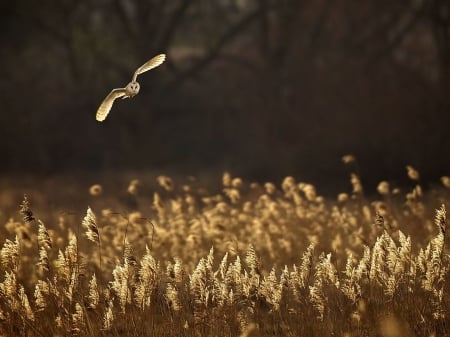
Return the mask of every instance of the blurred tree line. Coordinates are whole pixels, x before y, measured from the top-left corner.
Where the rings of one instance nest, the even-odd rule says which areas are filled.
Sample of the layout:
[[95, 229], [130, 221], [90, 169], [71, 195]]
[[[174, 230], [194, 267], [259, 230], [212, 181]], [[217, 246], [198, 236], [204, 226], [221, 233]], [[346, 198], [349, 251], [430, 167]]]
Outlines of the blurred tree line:
[[[0, 119], [2, 171], [51, 172], [79, 169], [99, 170], [129, 168], [135, 169], [172, 167], [189, 170], [220, 168], [256, 178], [274, 177], [292, 174], [312, 179], [332, 180], [333, 175], [342, 173], [339, 162], [341, 154], [354, 153], [359, 159], [363, 177], [374, 180], [402, 176], [406, 164], [416, 165], [427, 177], [450, 173], [450, 138], [447, 133], [450, 109], [450, 2], [446, 0], [369, 0], [365, 1], [337, 0], [53, 0], [1, 2], [0, 39], [0, 89], [2, 104]], [[153, 55], [166, 52], [168, 59], [164, 66], [139, 77], [142, 93], [132, 100], [116, 102], [108, 119], [102, 124], [95, 121], [95, 110], [110, 89], [127, 84], [134, 70]]]

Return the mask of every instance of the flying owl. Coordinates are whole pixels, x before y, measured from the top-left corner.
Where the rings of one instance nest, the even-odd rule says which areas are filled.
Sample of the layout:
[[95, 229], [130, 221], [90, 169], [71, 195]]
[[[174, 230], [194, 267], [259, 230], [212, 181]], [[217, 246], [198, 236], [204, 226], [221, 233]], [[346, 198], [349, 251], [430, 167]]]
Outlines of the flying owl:
[[127, 84], [125, 88], [118, 88], [114, 89], [108, 94], [99, 107], [96, 114], [96, 119], [101, 122], [105, 120], [110, 111], [115, 100], [120, 97], [125, 98], [129, 98], [133, 97], [139, 93], [140, 87], [139, 83], [136, 80], [138, 75], [143, 73], [160, 65], [165, 61], [166, 55], [164, 54], [159, 54], [148, 61], [140, 67], [135, 71], [131, 82]]

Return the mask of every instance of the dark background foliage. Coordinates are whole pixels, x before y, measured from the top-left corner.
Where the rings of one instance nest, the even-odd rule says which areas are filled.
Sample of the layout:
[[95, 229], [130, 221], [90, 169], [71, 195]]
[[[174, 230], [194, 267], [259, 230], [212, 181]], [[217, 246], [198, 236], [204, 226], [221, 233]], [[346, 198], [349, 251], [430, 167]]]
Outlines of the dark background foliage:
[[[437, 181], [440, 175], [450, 174], [450, 141], [447, 133], [450, 109], [450, 3], [445, 0], [370, 0], [361, 2], [328, 0], [96, 0], [28, 1], [0, 2], [0, 51], [0, 137], [1, 171], [50, 175], [63, 172], [168, 169], [187, 174], [226, 170], [253, 179], [276, 179], [288, 174], [317, 183], [325, 189], [347, 174], [339, 160], [342, 155], [351, 153], [357, 156], [362, 177], [369, 185], [385, 178], [401, 184], [405, 176], [405, 165], [411, 164], [418, 168], [424, 180]], [[97, 106], [112, 88], [126, 85], [136, 67], [161, 51], [167, 53], [169, 59], [160, 68], [139, 77], [142, 92], [131, 100], [117, 101], [104, 124], [94, 120]]]

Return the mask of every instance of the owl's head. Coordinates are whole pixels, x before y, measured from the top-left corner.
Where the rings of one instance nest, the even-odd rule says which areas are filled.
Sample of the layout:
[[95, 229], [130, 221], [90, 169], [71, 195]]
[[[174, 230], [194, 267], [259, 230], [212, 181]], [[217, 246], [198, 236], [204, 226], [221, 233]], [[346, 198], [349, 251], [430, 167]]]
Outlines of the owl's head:
[[134, 96], [138, 94], [140, 89], [140, 86], [138, 82], [130, 82], [125, 88], [127, 96], [133, 97]]

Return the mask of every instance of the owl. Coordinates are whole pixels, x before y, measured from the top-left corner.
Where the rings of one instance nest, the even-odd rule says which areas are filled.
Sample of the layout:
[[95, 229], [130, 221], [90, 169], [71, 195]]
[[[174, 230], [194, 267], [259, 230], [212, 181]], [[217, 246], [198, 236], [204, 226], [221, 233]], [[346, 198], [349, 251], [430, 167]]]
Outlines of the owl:
[[105, 120], [109, 113], [115, 100], [120, 97], [124, 99], [133, 97], [139, 93], [140, 87], [139, 83], [136, 80], [138, 75], [143, 73], [160, 65], [165, 61], [166, 55], [164, 54], [159, 54], [148, 61], [140, 67], [135, 71], [131, 82], [127, 84], [125, 88], [118, 88], [114, 89], [108, 94], [99, 107], [96, 114], [96, 120], [101, 122]]

